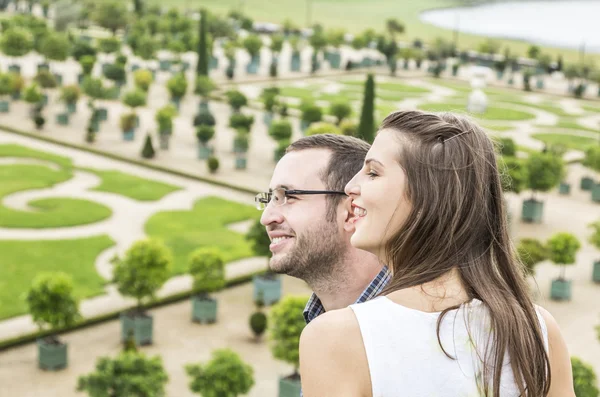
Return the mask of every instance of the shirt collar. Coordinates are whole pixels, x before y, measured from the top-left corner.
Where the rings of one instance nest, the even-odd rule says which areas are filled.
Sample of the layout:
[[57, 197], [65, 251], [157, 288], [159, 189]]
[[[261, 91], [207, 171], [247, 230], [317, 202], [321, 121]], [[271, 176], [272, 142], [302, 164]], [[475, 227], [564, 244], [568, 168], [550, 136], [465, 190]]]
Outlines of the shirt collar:
[[[377, 296], [385, 287], [391, 278], [391, 274], [387, 266], [383, 266], [382, 270], [377, 275], [360, 295], [355, 303], [363, 303]], [[303, 312], [304, 318], [307, 324], [326, 311], [323, 306], [322, 303], [315, 293], [313, 293], [307, 303]]]

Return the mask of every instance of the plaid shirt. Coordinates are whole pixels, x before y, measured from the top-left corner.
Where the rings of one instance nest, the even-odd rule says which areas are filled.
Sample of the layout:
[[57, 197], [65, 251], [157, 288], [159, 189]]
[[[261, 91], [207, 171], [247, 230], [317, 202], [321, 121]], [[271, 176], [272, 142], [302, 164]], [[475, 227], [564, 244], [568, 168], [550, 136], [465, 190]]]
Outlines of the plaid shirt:
[[[377, 296], [385, 287], [391, 278], [391, 274], [388, 268], [385, 265], [382, 269], [361, 294], [355, 303], [363, 303]], [[326, 311], [319, 298], [313, 293], [307, 303], [303, 312], [304, 318], [307, 324]]]

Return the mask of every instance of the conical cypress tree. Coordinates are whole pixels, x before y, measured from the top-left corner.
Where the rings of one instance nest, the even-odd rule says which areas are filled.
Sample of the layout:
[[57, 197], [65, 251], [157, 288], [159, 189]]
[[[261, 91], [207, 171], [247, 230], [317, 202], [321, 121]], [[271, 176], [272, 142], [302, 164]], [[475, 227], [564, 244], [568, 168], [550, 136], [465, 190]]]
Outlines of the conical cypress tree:
[[149, 159], [154, 157], [155, 155], [155, 151], [153, 147], [151, 135], [147, 134], [143, 149], [141, 154], [143, 158]]
[[373, 75], [369, 74], [366, 81], [360, 121], [358, 129], [358, 137], [369, 143], [373, 142], [375, 133], [374, 110], [375, 91], [375, 87]]
[[199, 12], [201, 13], [199, 29], [200, 29], [199, 35], [198, 52], [197, 75], [208, 76], [209, 72], [209, 64], [207, 48], [207, 34], [206, 30], [207, 28], [206, 24], [207, 14], [206, 10], [203, 9]]
[[137, 16], [142, 16], [144, 12], [144, 7], [143, 0], [134, 0], [134, 10]]

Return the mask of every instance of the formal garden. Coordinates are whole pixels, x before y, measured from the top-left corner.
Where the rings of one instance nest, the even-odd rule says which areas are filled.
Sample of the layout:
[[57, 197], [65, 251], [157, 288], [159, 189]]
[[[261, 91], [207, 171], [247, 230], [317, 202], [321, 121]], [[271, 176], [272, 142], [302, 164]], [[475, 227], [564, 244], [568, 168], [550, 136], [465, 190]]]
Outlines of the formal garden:
[[[598, 397], [600, 333], [597, 303], [600, 294], [600, 71], [590, 63], [567, 62], [532, 44], [523, 54], [487, 39], [476, 48], [457, 48], [450, 39], [405, 40], [407, 25], [395, 19], [380, 22], [382, 27], [355, 32], [317, 24], [308, 31], [288, 20], [277, 33], [264, 31], [243, 11], [230, 11], [227, 16], [204, 9], [190, 12], [153, 5], [151, 1], [0, 1], [0, 172], [0, 350], [0, 383], [11, 383], [10, 366], [40, 381], [32, 389], [56, 388], [57, 395], [127, 395], [280, 396], [299, 396], [298, 340], [305, 323], [301, 315], [309, 291], [303, 283], [266, 272], [269, 240], [252, 204], [253, 193], [267, 188], [273, 167], [290, 143], [301, 136], [326, 133], [352, 135], [372, 143], [378, 122], [395, 110], [457, 111], [475, 117], [497, 141], [504, 175], [510, 229], [537, 300], [557, 317], [572, 351], [577, 397]], [[10, 386], [13, 395], [28, 394], [26, 377]]]

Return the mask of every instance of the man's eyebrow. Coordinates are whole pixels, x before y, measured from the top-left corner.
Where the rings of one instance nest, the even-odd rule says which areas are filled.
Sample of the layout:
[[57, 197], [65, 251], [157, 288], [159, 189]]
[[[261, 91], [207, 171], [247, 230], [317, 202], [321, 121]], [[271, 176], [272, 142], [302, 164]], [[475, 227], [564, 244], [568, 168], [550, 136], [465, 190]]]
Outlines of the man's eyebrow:
[[365, 160], [365, 165], [369, 165], [371, 162], [376, 163], [382, 167], [384, 167], [384, 165], [379, 161], [375, 159], [371, 158]]
[[[283, 188], [285, 190], [296, 190], [290, 185], [284, 185], [280, 184], [275, 186], [276, 190], [278, 188]], [[270, 188], [269, 189], [269, 193], [270, 193], [275, 189]]]

